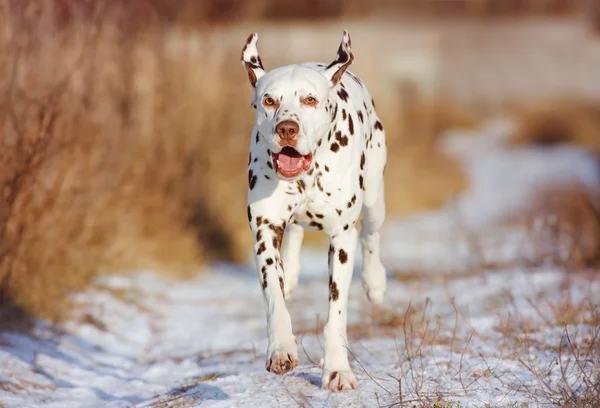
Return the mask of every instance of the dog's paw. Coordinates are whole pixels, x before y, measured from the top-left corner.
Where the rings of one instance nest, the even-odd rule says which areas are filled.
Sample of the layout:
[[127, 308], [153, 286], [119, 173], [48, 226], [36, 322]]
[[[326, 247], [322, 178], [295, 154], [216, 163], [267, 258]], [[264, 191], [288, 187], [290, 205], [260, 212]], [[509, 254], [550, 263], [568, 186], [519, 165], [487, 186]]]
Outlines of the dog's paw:
[[384, 299], [386, 288], [386, 273], [385, 269], [381, 263], [376, 263], [372, 262], [365, 265], [365, 272], [363, 278], [363, 287], [370, 302], [376, 305], [381, 305]]
[[285, 374], [293, 370], [299, 363], [297, 356], [296, 348], [294, 343], [294, 347], [288, 350], [281, 348], [273, 352], [269, 353], [269, 357], [266, 362], [266, 370], [274, 374], [281, 375]]
[[322, 388], [331, 391], [341, 391], [353, 389], [357, 389], [357, 382], [356, 378], [353, 373], [349, 370], [337, 371], [332, 371], [324, 370], [322, 381]]
[[381, 305], [383, 302], [385, 295], [385, 289], [367, 289], [366, 292], [367, 297], [371, 303], [377, 306]]

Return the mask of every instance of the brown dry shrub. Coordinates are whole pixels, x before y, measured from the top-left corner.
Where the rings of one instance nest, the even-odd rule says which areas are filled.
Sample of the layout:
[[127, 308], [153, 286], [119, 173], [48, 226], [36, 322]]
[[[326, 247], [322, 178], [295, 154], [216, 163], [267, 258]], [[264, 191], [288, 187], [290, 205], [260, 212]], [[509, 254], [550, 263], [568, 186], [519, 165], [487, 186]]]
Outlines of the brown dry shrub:
[[[239, 50], [209, 48], [209, 35], [201, 36], [197, 49], [174, 53], [165, 42], [165, 28], [149, 15], [145, 27], [131, 33], [132, 27], [124, 24], [134, 13], [138, 19], [143, 9], [111, 7], [95, 9], [94, 23], [78, 24], [77, 19], [59, 28], [45, 9], [31, 2], [27, 8], [0, 8], [2, 23], [0, 78], [0, 181], [3, 190], [0, 205], [0, 297], [5, 305], [17, 306], [35, 315], [54, 319], [64, 316], [65, 294], [83, 287], [96, 273], [110, 269], [152, 267], [187, 272], [199, 262], [218, 257], [237, 261], [244, 259], [248, 234], [241, 234], [240, 226], [245, 224], [245, 168], [249, 141], [236, 138], [251, 120], [238, 113], [248, 111], [246, 101], [238, 95], [240, 87], [247, 84], [239, 66], [224, 63], [238, 58]], [[230, 112], [238, 112], [234, 121]]]
[[538, 105], [522, 109], [518, 112], [519, 125], [511, 140], [514, 145], [530, 144], [548, 146], [563, 144], [579, 146], [600, 157], [600, 102], [575, 99], [571, 100], [565, 99], [545, 102]]
[[[398, 215], [406, 215], [415, 211], [440, 208], [452, 199], [467, 187], [467, 179], [463, 168], [457, 160], [445, 154], [440, 143], [440, 137], [447, 129], [471, 129], [477, 124], [477, 120], [467, 113], [455, 107], [449, 102], [439, 100], [433, 103], [419, 104], [407, 103], [408, 109], [393, 117], [390, 113], [382, 112], [382, 116], [389, 117], [393, 121], [387, 126], [388, 148], [388, 162], [385, 175], [386, 189], [386, 204], [391, 214]], [[401, 129], [398, 133], [395, 129]]]
[[549, 263], [566, 267], [571, 270], [580, 270], [586, 268], [595, 267], [600, 264], [600, 190], [578, 185], [567, 185], [550, 188], [540, 192], [536, 200], [531, 206], [530, 210], [523, 213], [517, 220], [525, 226], [532, 248], [532, 253], [528, 262], [534, 264]]

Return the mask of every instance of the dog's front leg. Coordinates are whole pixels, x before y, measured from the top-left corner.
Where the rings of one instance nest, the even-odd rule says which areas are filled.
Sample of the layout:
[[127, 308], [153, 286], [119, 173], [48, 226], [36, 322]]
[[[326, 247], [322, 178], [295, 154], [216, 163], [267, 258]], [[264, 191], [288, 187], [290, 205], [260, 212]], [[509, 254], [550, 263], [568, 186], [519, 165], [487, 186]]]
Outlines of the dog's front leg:
[[334, 391], [357, 388], [357, 381], [349, 365], [347, 349], [347, 337], [346, 330], [348, 297], [352, 276], [355, 253], [357, 245], [357, 230], [353, 227], [348, 230], [338, 234], [330, 238], [329, 258], [329, 308], [328, 319], [324, 329], [324, 340], [325, 352], [324, 356], [322, 384], [324, 388]]
[[[283, 264], [280, 253], [287, 217], [281, 217], [277, 219], [267, 218], [266, 214], [273, 213], [258, 205], [250, 205], [249, 209], [250, 219], [250, 225], [255, 238], [254, 255], [265, 302], [269, 344], [267, 352], [266, 370], [276, 374], [284, 374], [290, 371], [298, 364], [297, 349], [294, 336], [292, 332], [291, 320], [285, 304], [284, 293], [284, 277]], [[265, 214], [261, 216], [257, 214]]]

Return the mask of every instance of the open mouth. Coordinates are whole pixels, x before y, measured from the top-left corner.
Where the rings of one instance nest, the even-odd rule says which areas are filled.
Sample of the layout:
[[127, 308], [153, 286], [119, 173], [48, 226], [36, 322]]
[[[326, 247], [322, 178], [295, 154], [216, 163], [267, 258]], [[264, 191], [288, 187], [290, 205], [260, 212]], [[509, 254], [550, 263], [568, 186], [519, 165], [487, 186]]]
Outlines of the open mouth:
[[272, 153], [272, 159], [275, 171], [283, 176], [287, 178], [292, 178], [297, 176], [303, 172], [309, 170], [312, 162], [312, 153], [306, 155], [302, 155], [291, 146], [286, 146], [278, 153]]

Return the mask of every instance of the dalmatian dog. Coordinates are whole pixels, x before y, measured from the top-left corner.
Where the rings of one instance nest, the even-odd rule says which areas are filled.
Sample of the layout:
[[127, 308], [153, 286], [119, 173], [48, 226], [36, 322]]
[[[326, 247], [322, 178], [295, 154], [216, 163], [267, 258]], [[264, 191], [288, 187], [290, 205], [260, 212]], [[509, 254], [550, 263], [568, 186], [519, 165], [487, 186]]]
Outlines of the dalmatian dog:
[[361, 80], [347, 69], [353, 61], [350, 36], [345, 30], [335, 60], [329, 64], [313, 63], [297, 64], [276, 68], [268, 72], [264, 69], [257, 48], [257, 33], [250, 34], [242, 52], [241, 61], [253, 88], [251, 106], [257, 112], [252, 132], [248, 172], [248, 220], [255, 239], [254, 254], [266, 307], [268, 340], [266, 369], [275, 374], [289, 373], [298, 363], [297, 346], [285, 300], [289, 298], [298, 281], [300, 251], [305, 228], [323, 231], [329, 236], [329, 310], [324, 332], [324, 348], [322, 384], [325, 389], [338, 391], [356, 388], [357, 382], [349, 364], [346, 328], [348, 297], [358, 239], [356, 224], [362, 212], [360, 240], [363, 254], [363, 285], [370, 300], [377, 305], [382, 302], [386, 286], [386, 277], [379, 251], [380, 231], [385, 215], [383, 174], [386, 162], [385, 134], [370, 94]]

